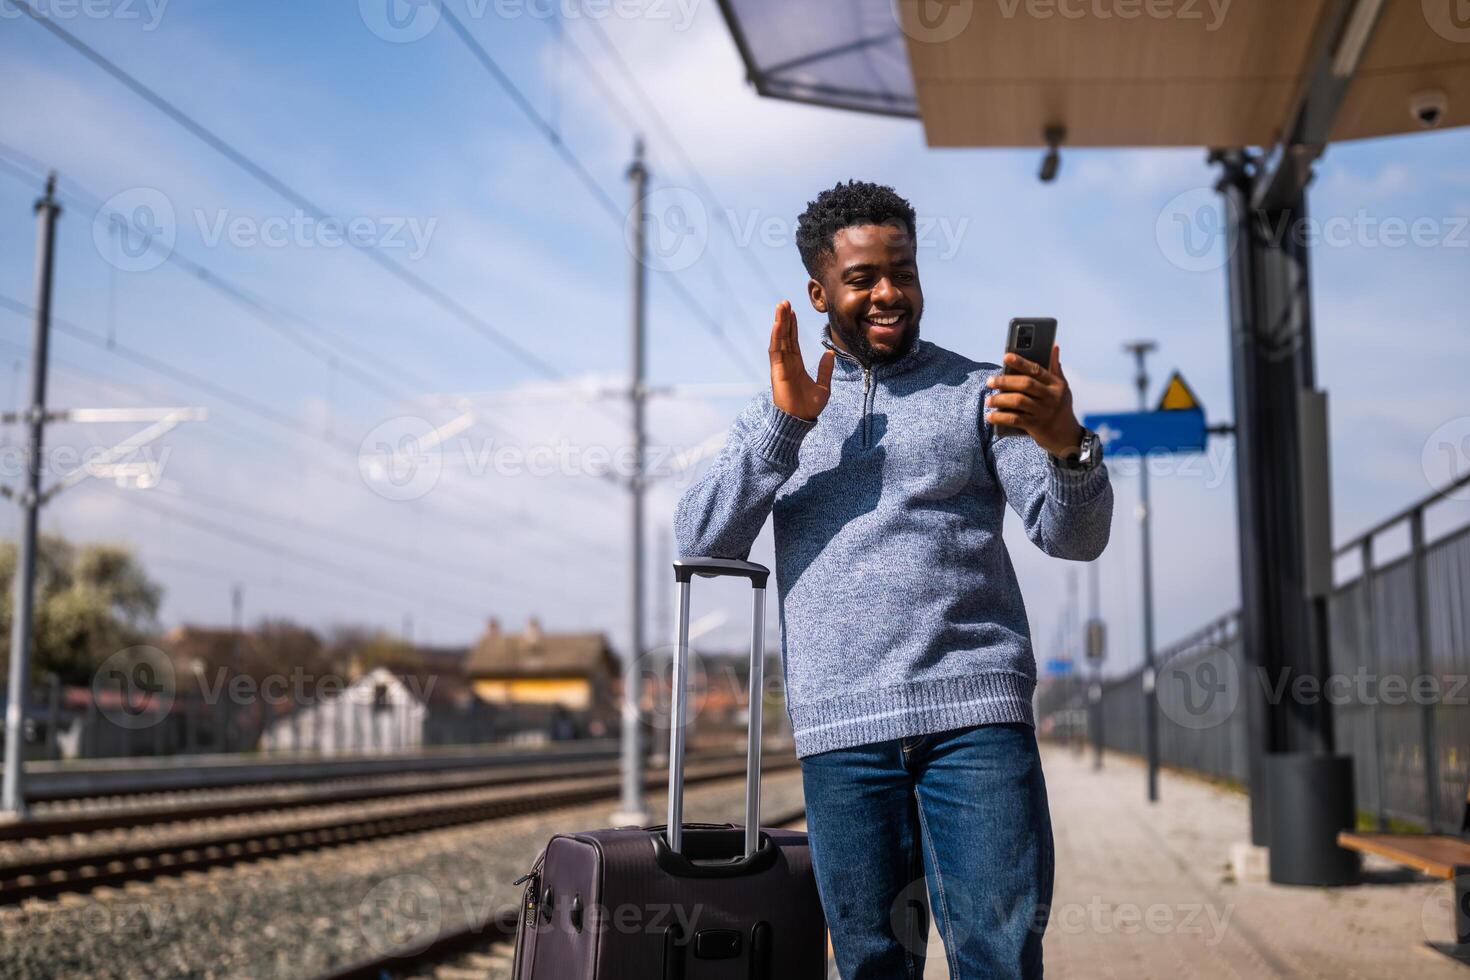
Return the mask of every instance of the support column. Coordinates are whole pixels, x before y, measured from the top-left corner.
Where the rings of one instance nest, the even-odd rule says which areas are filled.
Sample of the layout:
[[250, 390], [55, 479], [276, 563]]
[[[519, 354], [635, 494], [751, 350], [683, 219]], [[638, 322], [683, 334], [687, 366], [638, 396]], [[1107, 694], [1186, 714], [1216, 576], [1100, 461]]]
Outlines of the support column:
[[1299, 703], [1288, 696], [1274, 699], [1269, 695], [1303, 675], [1323, 679], [1328, 671], [1326, 595], [1309, 595], [1304, 517], [1306, 508], [1324, 502], [1303, 500], [1301, 393], [1315, 388], [1308, 247], [1303, 233], [1307, 216], [1304, 188], [1259, 211], [1252, 203], [1260, 173], [1254, 158], [1238, 148], [1213, 155], [1224, 169], [1220, 184], [1228, 233], [1228, 283], [1236, 445], [1243, 693], [1250, 735], [1249, 777], [1253, 844], [1268, 845], [1264, 758], [1267, 753], [1299, 752], [1325, 755], [1332, 752], [1331, 710], [1325, 698]]

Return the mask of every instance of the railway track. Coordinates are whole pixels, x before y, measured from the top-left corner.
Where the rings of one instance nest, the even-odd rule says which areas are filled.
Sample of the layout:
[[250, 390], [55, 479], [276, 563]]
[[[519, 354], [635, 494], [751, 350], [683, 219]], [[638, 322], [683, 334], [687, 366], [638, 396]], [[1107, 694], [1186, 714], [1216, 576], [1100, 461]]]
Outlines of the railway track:
[[[407, 773], [373, 777], [342, 778], [321, 783], [294, 782], [273, 787], [141, 794], [136, 797], [98, 801], [89, 807], [42, 811], [26, 821], [0, 824], [0, 842], [41, 839], [117, 829], [228, 817], [309, 807], [388, 799], [429, 793], [524, 783], [553, 778], [594, 777], [607, 773], [608, 760], [572, 764], [549, 763], [453, 772]], [[736, 759], [735, 752], [712, 757]]]
[[[459, 980], [473, 979], [494, 980], [509, 978], [516, 922], [521, 914], [519, 906], [509, 906], [498, 910], [486, 918], [442, 932], [427, 943], [418, 942], [409, 950], [389, 951], [359, 960], [318, 976], [315, 980]], [[790, 826], [805, 820], [805, 809], [797, 809], [763, 822], [763, 826]]]
[[[260, 812], [258, 824], [248, 820], [220, 821], [220, 826], [196, 828], [188, 824], [165, 839], [90, 843], [86, 840], [38, 853], [16, 853], [0, 862], [0, 905], [200, 870], [247, 861], [420, 832], [616, 797], [621, 787], [618, 775], [590, 776], [562, 769], [538, 779], [422, 792], [386, 799], [361, 797], [314, 808], [310, 805]], [[686, 778], [691, 783], [730, 778], [744, 773], [743, 759], [738, 762], [704, 761], [691, 766]], [[666, 784], [666, 774], [651, 770], [645, 780], [650, 789]], [[773, 760], [767, 771], [795, 767], [795, 758]]]
[[454, 771], [522, 765], [532, 760], [541, 763], [566, 763], [616, 759], [620, 750], [615, 740], [586, 738], [531, 747], [504, 743], [476, 746], [431, 747], [412, 753], [373, 755], [324, 756], [309, 753], [256, 756], [245, 754], [106, 759], [73, 762], [30, 762], [26, 769], [26, 798], [40, 809], [60, 810], [102, 802], [115, 803], [157, 794], [177, 796], [223, 790], [389, 775]]

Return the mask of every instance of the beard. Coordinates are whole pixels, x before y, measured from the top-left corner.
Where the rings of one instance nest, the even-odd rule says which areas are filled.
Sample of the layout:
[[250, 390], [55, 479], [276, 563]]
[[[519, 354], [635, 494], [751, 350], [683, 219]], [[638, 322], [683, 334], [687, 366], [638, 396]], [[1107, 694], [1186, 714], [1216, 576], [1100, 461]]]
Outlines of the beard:
[[866, 330], [859, 321], [844, 322], [834, 312], [829, 312], [828, 326], [847, 350], [862, 363], [869, 366], [889, 363], [903, 357], [913, 346], [919, 336], [922, 310], [910, 311], [910, 321], [900, 342], [889, 352], [877, 351], [870, 342]]

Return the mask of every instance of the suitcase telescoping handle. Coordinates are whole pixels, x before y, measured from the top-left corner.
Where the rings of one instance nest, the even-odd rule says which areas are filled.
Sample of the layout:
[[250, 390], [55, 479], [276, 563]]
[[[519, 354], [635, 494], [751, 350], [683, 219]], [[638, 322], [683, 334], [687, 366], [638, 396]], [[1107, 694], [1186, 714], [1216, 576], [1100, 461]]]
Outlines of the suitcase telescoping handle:
[[669, 768], [668, 812], [665, 834], [670, 849], [675, 853], [681, 852], [684, 778], [685, 732], [687, 709], [690, 588], [692, 576], [710, 577], [731, 576], [749, 578], [753, 592], [753, 620], [750, 651], [744, 853], [747, 858], [755, 853], [759, 838], [759, 819], [764, 648], [765, 593], [769, 570], [760, 564], [731, 559], [692, 557], [673, 561], [678, 592], [677, 615], [677, 641], [672, 680]]

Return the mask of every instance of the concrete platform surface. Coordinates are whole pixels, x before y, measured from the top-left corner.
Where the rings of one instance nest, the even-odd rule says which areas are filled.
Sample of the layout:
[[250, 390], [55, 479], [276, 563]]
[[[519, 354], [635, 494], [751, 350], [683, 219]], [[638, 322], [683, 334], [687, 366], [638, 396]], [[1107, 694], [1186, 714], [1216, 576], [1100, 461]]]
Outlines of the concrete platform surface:
[[1467, 979], [1470, 969], [1427, 947], [1426, 942], [1453, 939], [1449, 883], [1410, 874], [1377, 859], [1366, 863], [1364, 885], [1334, 889], [1235, 882], [1230, 870], [1230, 846], [1249, 839], [1248, 797], [1181, 774], [1161, 773], [1158, 804], [1147, 804], [1142, 762], [1128, 757], [1108, 755], [1101, 772], [1093, 772], [1091, 756], [1048, 745], [1043, 754], [1057, 846], [1057, 888], [1045, 945], [1048, 976], [1084, 978], [1275, 977]]
[[[1047, 977], [1133, 980], [1195, 978], [1414, 978], [1418, 980], [1470, 980], [1470, 969], [1428, 948], [1427, 943], [1452, 939], [1449, 885], [1369, 859], [1363, 885], [1339, 890], [1235, 881], [1230, 870], [1230, 846], [1249, 839], [1248, 798], [1184, 774], [1161, 773], [1159, 804], [1146, 803], [1143, 764], [1129, 757], [1109, 755], [1101, 772], [1093, 772], [1091, 755], [1048, 744], [1042, 751], [1058, 854], [1053, 912], [1044, 943]], [[926, 978], [941, 980], [951, 977], [937, 936], [932, 936]]]

